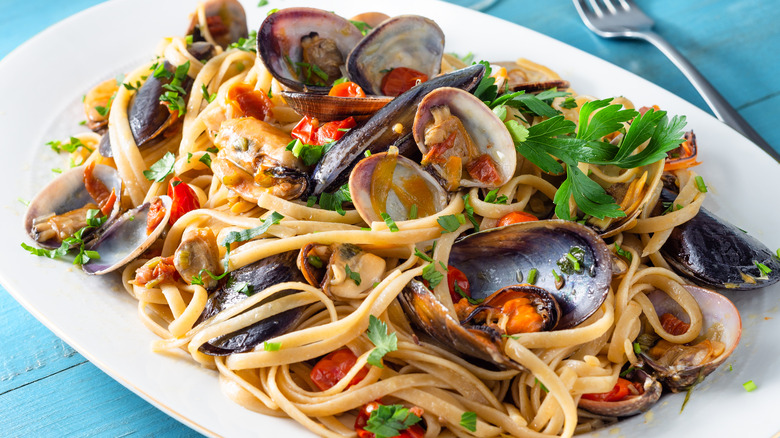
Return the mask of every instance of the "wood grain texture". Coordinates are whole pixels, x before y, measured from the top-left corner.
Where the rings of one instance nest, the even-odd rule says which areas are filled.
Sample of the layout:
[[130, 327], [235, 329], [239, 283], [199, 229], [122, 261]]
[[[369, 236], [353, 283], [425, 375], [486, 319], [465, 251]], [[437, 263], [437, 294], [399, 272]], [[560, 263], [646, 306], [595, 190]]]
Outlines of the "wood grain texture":
[[[0, 288], [0, 372], [0, 436], [43, 437], [78, 436], [129, 436], [186, 437], [200, 435], [161, 412], [104, 374], [38, 322]], [[780, 10], [774, 2], [719, 0], [635, 0], [656, 22], [656, 30], [688, 57], [769, 143], [780, 149], [780, 129], [776, 121], [780, 90], [776, 72], [780, 69], [780, 59], [777, 55], [780, 44]], [[488, 13], [541, 32], [634, 72], [706, 110], [706, 105], [682, 74], [655, 48], [643, 42], [607, 40], [597, 37], [582, 25], [569, 0], [500, 0]], [[72, 0], [65, 2], [42, 0], [0, 0], [0, 57], [50, 25], [78, 11], [101, 2], [97, 0]], [[508, 43], [513, 53], [522, 54], [523, 41]]]

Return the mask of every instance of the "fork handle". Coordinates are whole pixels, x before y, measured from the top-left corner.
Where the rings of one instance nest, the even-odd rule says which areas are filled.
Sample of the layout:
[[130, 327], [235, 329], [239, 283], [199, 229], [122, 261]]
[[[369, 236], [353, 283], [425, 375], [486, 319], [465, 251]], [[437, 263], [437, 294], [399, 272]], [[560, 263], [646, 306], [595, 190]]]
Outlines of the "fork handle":
[[725, 99], [693, 65], [678, 51], [662, 37], [653, 31], [636, 32], [635, 36], [645, 40], [655, 46], [673, 62], [689, 80], [711, 109], [716, 117], [742, 134], [760, 147], [779, 163], [780, 161], [780, 153], [765, 141], [749, 124]]

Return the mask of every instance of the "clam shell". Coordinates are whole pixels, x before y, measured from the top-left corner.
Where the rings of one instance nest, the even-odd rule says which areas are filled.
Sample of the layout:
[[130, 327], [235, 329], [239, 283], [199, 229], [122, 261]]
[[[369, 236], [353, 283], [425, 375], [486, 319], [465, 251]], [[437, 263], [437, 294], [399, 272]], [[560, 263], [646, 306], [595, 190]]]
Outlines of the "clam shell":
[[152, 203], [146, 203], [125, 213], [106, 225], [105, 230], [96, 241], [89, 245], [89, 250], [97, 251], [101, 258], [91, 260], [81, 267], [86, 273], [96, 275], [106, 274], [122, 267], [139, 256], [157, 240], [167, 226], [170, 218], [172, 200], [167, 196], [160, 196], [165, 210], [165, 217], [151, 233], [147, 235], [147, 217]]
[[326, 94], [330, 87], [307, 85], [303, 83], [296, 73], [293, 67], [295, 62], [301, 62], [303, 58], [303, 52], [301, 48], [301, 38], [315, 32], [322, 38], [327, 38], [334, 41], [345, 60], [351, 51], [363, 37], [360, 31], [349, 21], [331, 12], [313, 8], [306, 8], [301, 7], [283, 9], [268, 16], [263, 22], [258, 32], [257, 39], [258, 54], [269, 71], [278, 81], [291, 90], [300, 91], [312, 91]]
[[[514, 174], [517, 161], [514, 143], [508, 131], [501, 120], [481, 101], [473, 95], [461, 89], [449, 87], [443, 87], [430, 92], [420, 103], [416, 113], [413, 128], [414, 139], [424, 156], [430, 148], [425, 143], [425, 132], [427, 125], [433, 121], [432, 108], [440, 106], [448, 106], [451, 114], [459, 119], [470, 136], [480, 155], [487, 154], [496, 165], [501, 180], [496, 185], [489, 185], [466, 177], [466, 172], [460, 183], [463, 187], [496, 187], [505, 184]], [[439, 173], [439, 165], [433, 164], [432, 167]]]
[[407, 67], [425, 74], [431, 79], [439, 73], [444, 49], [444, 33], [436, 23], [427, 18], [414, 15], [400, 15], [384, 21], [361, 40], [350, 53], [346, 63], [349, 78], [361, 86], [366, 93], [381, 95], [381, 81], [389, 69], [400, 67]]
[[[90, 202], [95, 202], [84, 187], [84, 166], [79, 166], [61, 174], [41, 190], [31, 201], [24, 218], [24, 226], [27, 233], [31, 238], [36, 239], [33, 230], [33, 221], [37, 218], [51, 214], [58, 215], [72, 211], [83, 207]], [[122, 194], [122, 181], [115, 169], [105, 165], [97, 164], [93, 171], [93, 175], [102, 182], [110, 190], [114, 189], [117, 196]], [[60, 242], [46, 241], [37, 244], [46, 248], [56, 248], [60, 246]], [[110, 215], [109, 220], [116, 216], [119, 212], [119, 202], [116, 202], [114, 209]]]
[[635, 374], [633, 381], [642, 382], [644, 391], [641, 395], [630, 396], [623, 400], [614, 402], [598, 401], [581, 398], [577, 406], [595, 414], [613, 417], [625, 417], [635, 415], [647, 411], [659, 400], [663, 390], [662, 385], [655, 379], [643, 371], [638, 369], [632, 372]]

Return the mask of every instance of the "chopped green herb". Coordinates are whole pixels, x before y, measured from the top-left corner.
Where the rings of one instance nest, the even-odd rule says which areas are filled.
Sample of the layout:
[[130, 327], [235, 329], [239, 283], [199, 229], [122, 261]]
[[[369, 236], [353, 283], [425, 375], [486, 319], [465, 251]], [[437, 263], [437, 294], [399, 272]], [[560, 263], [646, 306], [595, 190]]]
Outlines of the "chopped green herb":
[[419, 422], [422, 419], [401, 405], [382, 405], [380, 404], [376, 410], [372, 411], [367, 421], [367, 425], [363, 429], [374, 434], [375, 438], [387, 438], [399, 436], [401, 432]]
[[318, 269], [322, 268], [324, 266], [323, 263], [322, 259], [318, 256], [314, 255], [311, 255], [307, 257], [308, 262], [314, 267]]
[[431, 262], [433, 262], [433, 259], [431, 257], [415, 248], [414, 253], [414, 255], [423, 260], [430, 263]]
[[52, 168], [51, 170], [53, 173], [60, 174], [63, 172], [62, 169], [58, 168]]
[[461, 223], [455, 215], [445, 215], [447, 216], [442, 216], [437, 219], [437, 221], [441, 227], [445, 230], [441, 233], [447, 233], [456, 231], [460, 227]]
[[264, 342], [264, 351], [279, 351], [281, 347], [281, 342], [266, 342], [268, 341]]
[[758, 268], [762, 275], [763, 276], [767, 276], [770, 272], [771, 274], [772, 270], [764, 264], [754, 260], [753, 262], [756, 267]]
[[236, 292], [246, 294], [244, 295], [250, 296], [255, 293], [254, 292], [254, 287], [248, 283], [247, 282], [243, 282], [235, 284], [236, 290]]
[[244, 242], [250, 240], [267, 232], [271, 225], [280, 223], [284, 216], [274, 210], [269, 217], [263, 220], [263, 223], [257, 227], [240, 231], [233, 231], [229, 232], [221, 244], [227, 249], [223, 260], [224, 272], [221, 276], [217, 277], [205, 270], [201, 270], [208, 272], [210, 276], [215, 279], [220, 279], [228, 273], [230, 248], [232, 243]]
[[630, 373], [636, 369], [636, 368], [632, 366], [621, 372], [619, 376], [621, 377], [625, 377]]
[[185, 36], [185, 42], [188, 46], [193, 44], [193, 35], [189, 35]]
[[536, 268], [532, 268], [529, 272], [528, 274], [527, 283], [533, 285], [535, 284], [538, 271]]
[[175, 161], [175, 157], [173, 153], [167, 152], [164, 156], [150, 167], [150, 170], [143, 171], [144, 176], [150, 181], [163, 182], [167, 176], [171, 174], [173, 171]]
[[366, 23], [362, 21], [350, 20], [351, 23], [356, 26], [361, 33], [361, 34], [365, 36], [368, 33], [373, 29], [371, 26]]
[[483, 299], [475, 299], [467, 295], [457, 283], [458, 282], [453, 282], [454, 289], [461, 297], [466, 299], [468, 303], [472, 305], [476, 305], [481, 303], [485, 300]]
[[208, 167], [211, 168], [212, 159], [210, 154], [206, 153], [201, 156], [198, 161], [203, 163], [204, 164]]
[[100, 217], [101, 211], [97, 209], [89, 209], [87, 212], [86, 219], [87, 225], [94, 228], [98, 228], [104, 224], [108, 218], [108, 217], [104, 215]]
[[452, 52], [448, 53], [448, 54], [460, 60], [464, 63], [466, 64], [470, 64], [472, 63], [474, 58], [474, 53], [470, 52], [463, 56], [458, 55], [457, 53]]
[[622, 249], [619, 244], [615, 244], [615, 253], [619, 256], [624, 257], [627, 261], [631, 262], [633, 257], [631, 252], [627, 250]]
[[579, 261], [575, 256], [568, 252], [565, 256], [571, 263], [574, 271], [578, 271], [580, 270], [580, 266]]
[[[335, 86], [344, 83], [349, 82], [349, 78], [345, 77], [342, 77], [334, 81], [332, 85]], [[370, 155], [370, 151], [367, 150], [368, 154], [367, 156]]]
[[414, 204], [410, 207], [409, 212], [409, 218], [410, 220], [415, 219], [417, 219], [418, 215], [418, 208], [416, 204]]
[[635, 354], [641, 354], [642, 350], [641, 344], [637, 342], [634, 342], [633, 345], [633, 349]]
[[475, 412], [469, 411], [462, 413], [460, 423], [461, 426], [468, 430], [472, 432], [476, 432], [476, 424], [477, 416]]
[[87, 124], [87, 121], [85, 120], [83, 120], [79, 122], [79, 125], [83, 126]]
[[393, 232], [398, 232], [399, 230], [398, 226], [396, 224], [389, 214], [382, 212], [380, 215], [392, 233]]
[[364, 156], [367, 158], [371, 156], [372, 155], [370, 149], [369, 151], [368, 149], [364, 151]]
[[540, 381], [536, 378], [535, 379], [535, 384], [539, 385], [542, 390], [546, 393], [550, 392], [549, 391], [547, 387]]
[[275, 9], [271, 9], [267, 14], [267, 16], [269, 16], [273, 14], [274, 13], [278, 12], [280, 10], [277, 8], [273, 8]]
[[187, 153], [187, 164], [189, 164], [191, 159], [193, 155], [192, 153], [188, 152]]
[[470, 202], [470, 194], [466, 194], [463, 198], [464, 202], [464, 206], [465, 216], [471, 222], [474, 227], [475, 233], [480, 231], [479, 225], [477, 221], [474, 216], [474, 210]]
[[563, 108], [570, 109], [576, 108], [578, 106], [574, 97], [566, 97], [564, 101], [559, 105]]
[[360, 285], [361, 283], [361, 278], [358, 272], [356, 272], [352, 271], [348, 265], [345, 265], [345, 271], [347, 275], [356, 285]]
[[375, 346], [367, 358], [367, 362], [372, 365], [383, 368], [382, 358], [388, 353], [397, 350], [397, 338], [396, 333], [388, 334], [388, 325], [373, 315], [369, 317], [369, 326], [367, 332], [367, 337]]
[[305, 205], [310, 208], [314, 206], [317, 200], [317, 197], [315, 196], [309, 196], [307, 200], [307, 204]]
[[430, 263], [423, 268], [422, 275], [423, 279], [426, 280], [431, 288], [435, 288], [444, 278], [444, 275], [438, 271], [433, 263]]
[[287, 144], [286, 150], [291, 151], [294, 156], [301, 159], [307, 167], [317, 163], [324, 153], [324, 146], [305, 144], [300, 139], [296, 139]]
[[[257, 42], [256, 43], [257, 31], [253, 30], [249, 32], [248, 38], [240, 38], [237, 42], [229, 44], [228, 49], [237, 49], [242, 51], [251, 52], [256, 52], [256, 48]], [[279, 9], [273, 9], [267, 14], [269, 15], [275, 12]]]
[[260, 7], [262, 7], [268, 5], [268, 0], [260, 0], [257, 6]]
[[675, 204], [672, 202], [662, 202], [662, 205], [666, 207], [666, 209], [660, 214], [664, 215], [672, 211], [676, 211], [681, 209], [683, 206], [679, 204]]
[[26, 206], [28, 206], [30, 205], [30, 201], [22, 199], [23, 198], [17, 198], [18, 201]]
[[702, 177], [700, 176], [696, 176], [695, 179], [695, 183], [697, 187], [697, 188], [700, 192], [705, 193], [708, 191], [707, 187]]
[[208, 103], [212, 103], [216, 97], [218, 93], [210, 94], [209, 94], [208, 90], [205, 84], [201, 84], [201, 89], [203, 96], [203, 97]]
[[343, 202], [352, 202], [352, 198], [349, 189], [348, 184], [344, 184], [335, 193], [322, 193], [319, 198], [319, 204], [320, 208], [327, 210], [335, 211], [343, 217], [346, 213], [343, 207]]
[[748, 392], [751, 392], [757, 389], [757, 385], [751, 380], [744, 383], [743, 384], [744, 389]]
[[508, 204], [508, 199], [506, 195], [496, 196], [499, 189], [490, 190], [485, 197], [484, 202], [496, 204]]
[[729, 364], [727, 369], [729, 372], [733, 371], [733, 367], [732, 364]]

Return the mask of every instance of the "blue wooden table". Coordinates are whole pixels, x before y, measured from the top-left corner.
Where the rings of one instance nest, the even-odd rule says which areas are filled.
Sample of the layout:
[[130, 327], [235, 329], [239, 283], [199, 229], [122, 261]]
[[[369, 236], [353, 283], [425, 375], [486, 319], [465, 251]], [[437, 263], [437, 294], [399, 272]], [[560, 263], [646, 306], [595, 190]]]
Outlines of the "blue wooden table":
[[[0, 436], [60, 437], [65, 436], [195, 436], [199, 434], [169, 417], [104, 374], [32, 317], [0, 286], [0, 432]], [[754, 0], [691, 0], [684, 2], [672, 0], [637, 0], [641, 7], [656, 20], [656, 30], [687, 56], [741, 114], [771, 144], [780, 151], [780, 128], [777, 123], [777, 109], [780, 105], [780, 84], [778, 80], [780, 36], [780, 10], [774, 2]], [[582, 24], [569, 0], [501, 0], [485, 12], [541, 32], [628, 69], [665, 88], [706, 110], [706, 104], [678, 70], [652, 46], [641, 42], [604, 40], [592, 34]], [[101, 2], [101, 0], [73, 0], [58, 2], [50, 0], [0, 0], [0, 58], [45, 28], [79, 11]]]

